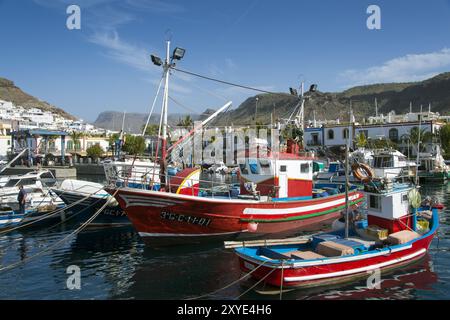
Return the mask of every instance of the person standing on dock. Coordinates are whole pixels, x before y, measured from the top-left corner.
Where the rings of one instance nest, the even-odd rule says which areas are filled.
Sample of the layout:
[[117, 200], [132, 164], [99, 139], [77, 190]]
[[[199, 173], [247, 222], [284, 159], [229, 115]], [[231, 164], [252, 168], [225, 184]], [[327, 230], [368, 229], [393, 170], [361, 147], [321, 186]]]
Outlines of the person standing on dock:
[[25, 214], [25, 206], [26, 198], [27, 194], [22, 185], [20, 186], [19, 187], [19, 191], [17, 199], [19, 203], [19, 213], [21, 214]]

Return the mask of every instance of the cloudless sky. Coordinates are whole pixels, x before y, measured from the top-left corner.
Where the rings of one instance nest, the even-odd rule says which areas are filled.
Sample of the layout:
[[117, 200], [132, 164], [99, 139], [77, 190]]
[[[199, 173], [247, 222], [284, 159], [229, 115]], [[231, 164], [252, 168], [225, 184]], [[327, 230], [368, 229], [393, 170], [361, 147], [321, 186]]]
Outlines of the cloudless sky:
[[[418, 81], [450, 69], [450, 0], [410, 1], [321, 0], [317, 1], [290, 0], [115, 0], [0, 0], [0, 76], [12, 80], [25, 91], [88, 121], [94, 121], [101, 111], [111, 110], [133, 112], [148, 112], [161, 76], [161, 70], [151, 64], [149, 53], [155, 53], [163, 57], [166, 37], [171, 37], [172, 45], [186, 48], [186, 56], [177, 64], [180, 68], [228, 81], [244, 84], [271, 91], [285, 91], [305, 80], [307, 86], [316, 82], [320, 91], [341, 91], [354, 85], [382, 82]], [[171, 79], [171, 93], [170, 112], [184, 113], [201, 112], [208, 108], [218, 108], [230, 99], [236, 107], [254, 92], [217, 84], [175, 72]], [[67, 8], [72, 3], [81, 7], [81, 30], [66, 29]], [[381, 30], [369, 30], [366, 25], [367, 9], [372, 3], [381, 7]]]

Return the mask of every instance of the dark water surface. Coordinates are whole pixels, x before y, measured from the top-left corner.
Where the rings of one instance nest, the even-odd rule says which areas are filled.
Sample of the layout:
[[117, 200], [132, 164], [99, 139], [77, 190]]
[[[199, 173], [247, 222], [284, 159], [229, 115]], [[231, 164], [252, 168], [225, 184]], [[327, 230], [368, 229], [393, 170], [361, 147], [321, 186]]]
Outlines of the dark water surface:
[[[0, 234], [0, 249], [1, 269], [19, 261], [25, 262], [10, 270], [0, 270], [0, 299], [180, 299], [191, 298], [215, 291], [238, 279], [241, 275], [236, 258], [232, 251], [223, 249], [221, 242], [201, 245], [165, 248], [154, 248], [146, 247], [131, 227], [125, 227], [93, 230], [88, 228], [72, 237], [54, 250], [28, 261], [23, 260], [45, 249], [71, 233], [77, 226], [72, 224], [60, 224], [54, 227], [41, 228], [36, 230], [17, 231], [10, 234]], [[450, 299], [450, 184], [436, 186], [423, 186], [424, 194], [437, 196], [447, 207], [441, 215], [441, 226], [426, 259], [382, 277], [381, 289], [367, 290], [365, 281], [330, 288], [311, 290], [297, 290], [282, 294], [285, 299]], [[235, 299], [247, 290], [248, 281], [234, 285], [227, 289], [209, 297], [213, 299]], [[73, 264], [81, 269], [81, 290], [68, 290], [66, 284], [68, 276], [66, 269]], [[278, 296], [262, 295], [252, 291], [242, 297], [249, 299], [278, 299]]]

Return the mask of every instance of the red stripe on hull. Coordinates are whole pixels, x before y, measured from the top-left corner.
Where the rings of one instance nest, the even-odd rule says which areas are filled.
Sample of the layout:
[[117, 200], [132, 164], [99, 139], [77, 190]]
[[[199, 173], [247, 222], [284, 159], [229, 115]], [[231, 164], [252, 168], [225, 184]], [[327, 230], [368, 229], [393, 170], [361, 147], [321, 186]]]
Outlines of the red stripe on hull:
[[[181, 237], [204, 236], [228, 236], [232, 233], [246, 233], [249, 221], [256, 219], [265, 219], [258, 224], [257, 230], [250, 235], [257, 237], [262, 235], [282, 233], [292, 231], [298, 231], [310, 225], [337, 217], [339, 213], [335, 206], [329, 206], [321, 210], [314, 210], [300, 213], [260, 215], [248, 215], [243, 213], [246, 208], [263, 209], [286, 209], [318, 204], [322, 204], [346, 197], [341, 195], [324, 198], [291, 202], [275, 202], [257, 203], [235, 202], [227, 200], [219, 201], [208, 201], [207, 198], [184, 196], [177, 196], [164, 192], [124, 190], [120, 189], [115, 197], [138, 232], [143, 236], [177, 236]], [[362, 193], [355, 193], [361, 198]]]

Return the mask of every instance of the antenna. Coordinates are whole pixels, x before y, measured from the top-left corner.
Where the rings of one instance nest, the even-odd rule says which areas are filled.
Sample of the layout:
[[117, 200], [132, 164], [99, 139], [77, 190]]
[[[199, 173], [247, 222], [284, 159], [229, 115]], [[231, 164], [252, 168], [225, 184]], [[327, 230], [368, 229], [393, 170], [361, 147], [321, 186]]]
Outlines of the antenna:
[[375, 114], [377, 118], [378, 116], [378, 109], [377, 102], [377, 98], [375, 98]]

